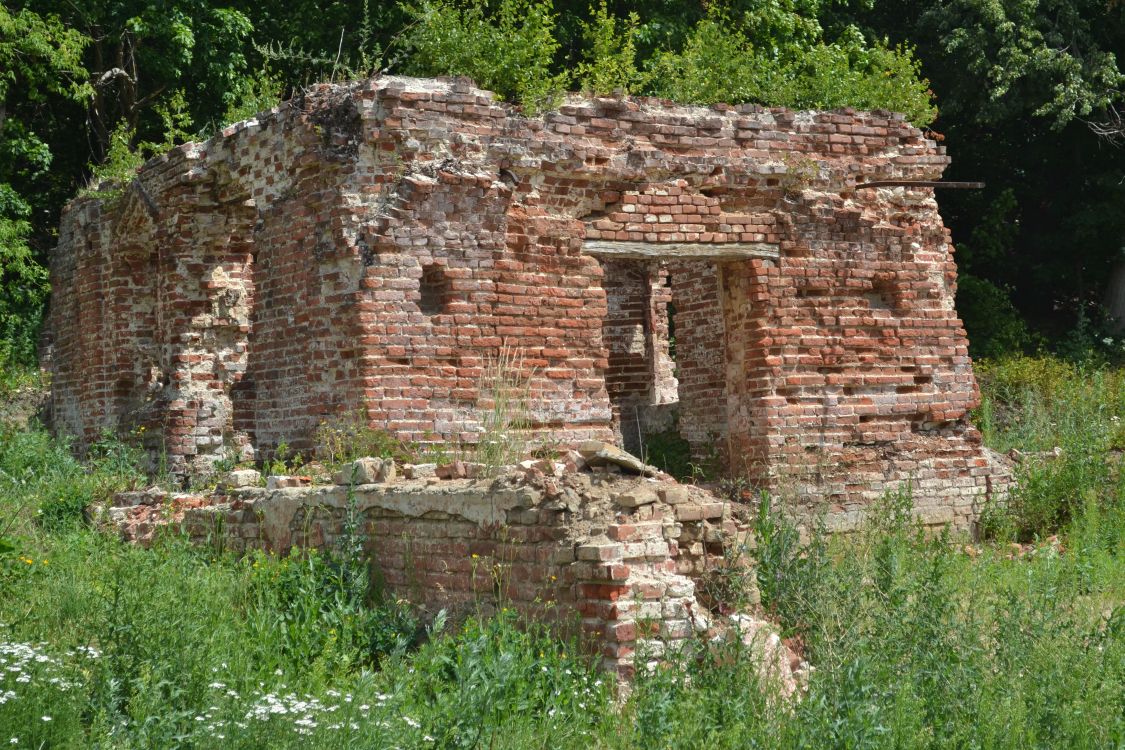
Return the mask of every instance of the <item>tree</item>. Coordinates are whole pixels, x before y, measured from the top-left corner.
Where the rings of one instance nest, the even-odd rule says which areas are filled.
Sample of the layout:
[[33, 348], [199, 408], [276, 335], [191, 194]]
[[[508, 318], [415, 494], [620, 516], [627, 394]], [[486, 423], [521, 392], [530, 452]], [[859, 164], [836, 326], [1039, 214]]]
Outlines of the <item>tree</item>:
[[[69, 27], [80, 30], [90, 41], [84, 58], [93, 92], [88, 113], [91, 157], [95, 164], [103, 160], [109, 148], [113, 131], [122, 121], [135, 138], [156, 141], [163, 140], [162, 120], [153, 109], [182, 89], [186, 96], [185, 107], [196, 124], [218, 123], [223, 113], [242, 93], [248, 75], [247, 49], [253, 26], [245, 14], [231, 8], [217, 8], [206, 0], [74, 0], [59, 7], [61, 21]], [[28, 0], [29, 8], [39, 5], [60, 6], [51, 0]]]
[[975, 280], [961, 287], [959, 308], [974, 311], [966, 320], [975, 352], [993, 348], [987, 331], [969, 323], [1010, 316], [1007, 294], [1034, 331], [1059, 341], [1077, 327], [1100, 342], [1096, 329], [1107, 281], [1125, 253], [1125, 182], [1125, 149], [1114, 147], [1096, 132], [1099, 127], [1112, 129], [1115, 112], [1121, 111], [1125, 83], [1116, 54], [1125, 49], [1125, 4], [1116, 0], [909, 0], [903, 3], [882, 3], [854, 15], [855, 21], [878, 33], [916, 43], [924, 72], [937, 92], [940, 115], [933, 126], [944, 134], [953, 162], [948, 178], [984, 180], [988, 188], [978, 193], [951, 191], [941, 195], [943, 212], [952, 228], [962, 275]]
[[37, 208], [33, 201], [52, 162], [52, 154], [39, 130], [49, 122], [44, 112], [59, 99], [75, 102], [85, 101], [91, 94], [81, 62], [82, 53], [89, 40], [75, 30], [65, 28], [56, 16], [41, 16], [26, 9], [12, 12], [0, 4], [0, 365], [34, 362], [37, 327], [47, 292], [46, 271], [29, 244]]
[[869, 45], [856, 26], [847, 26], [835, 41], [826, 42], [820, 25], [785, 4], [773, 4], [745, 12], [740, 19], [732, 19], [717, 5], [698, 23], [681, 50], [660, 52], [654, 60], [653, 92], [678, 101], [708, 104], [718, 102], [753, 102], [802, 108], [837, 108], [847, 106], [886, 109], [904, 112], [913, 123], [926, 126], [935, 116], [927, 81], [919, 75], [919, 65], [908, 48], [892, 49], [879, 42]]

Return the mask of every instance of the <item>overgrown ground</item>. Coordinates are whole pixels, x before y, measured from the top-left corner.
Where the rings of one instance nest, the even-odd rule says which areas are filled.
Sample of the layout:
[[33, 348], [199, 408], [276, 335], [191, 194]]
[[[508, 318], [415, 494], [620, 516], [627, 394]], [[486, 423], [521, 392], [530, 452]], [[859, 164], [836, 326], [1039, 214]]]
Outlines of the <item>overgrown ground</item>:
[[0, 430], [0, 744], [24, 748], [403, 748], [1084, 747], [1125, 747], [1125, 477], [1116, 458], [1125, 445], [1125, 372], [1076, 368], [1054, 360], [1018, 360], [979, 367], [985, 399], [978, 419], [991, 445], [1033, 453], [1062, 449], [1058, 458], [1024, 460], [1022, 488], [1007, 508], [988, 508], [986, 543], [923, 536], [912, 526], [902, 497], [890, 497], [865, 532], [850, 539], [818, 539], [801, 548], [793, 531], [777, 520], [758, 529], [758, 583], [764, 602], [789, 633], [801, 637], [815, 670], [803, 701], [787, 706], [759, 681], [752, 657], [733, 646], [702, 645], [679, 661], [642, 675], [623, 702], [577, 648], [508, 613], [455, 625], [422, 626], [409, 606], [371, 591], [357, 536], [348, 534], [338, 548], [320, 555], [234, 559], [168, 539], [151, 551], [127, 547], [82, 525], [80, 509], [90, 499], [139, 480], [130, 448], [106, 441], [83, 466], [37, 428]]

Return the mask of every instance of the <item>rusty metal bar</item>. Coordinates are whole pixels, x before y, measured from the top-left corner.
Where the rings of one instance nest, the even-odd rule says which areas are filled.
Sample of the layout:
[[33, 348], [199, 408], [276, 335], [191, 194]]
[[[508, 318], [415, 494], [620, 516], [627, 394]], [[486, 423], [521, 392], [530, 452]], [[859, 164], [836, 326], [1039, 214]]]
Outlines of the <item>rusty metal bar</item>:
[[907, 180], [886, 180], [882, 181], [874, 181], [855, 185], [855, 189], [885, 187], [894, 187], [898, 186], [907, 187], [942, 188], [973, 189], [981, 189], [985, 187], [985, 183], [979, 182], [935, 181]]

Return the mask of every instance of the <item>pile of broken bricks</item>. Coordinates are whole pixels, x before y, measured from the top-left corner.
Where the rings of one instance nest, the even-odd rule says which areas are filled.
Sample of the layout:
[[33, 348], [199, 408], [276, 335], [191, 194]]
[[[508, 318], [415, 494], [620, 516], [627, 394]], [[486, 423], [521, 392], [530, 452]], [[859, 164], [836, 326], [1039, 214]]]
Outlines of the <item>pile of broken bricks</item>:
[[[595, 440], [581, 442], [576, 450], [568, 450], [553, 458], [526, 459], [513, 466], [490, 467], [485, 464], [460, 459], [445, 463], [403, 463], [400, 468], [392, 458], [363, 457], [349, 463], [331, 476], [331, 483], [338, 485], [361, 485], [394, 482], [399, 476], [408, 481], [435, 479], [441, 480], [474, 479], [516, 473], [534, 477], [560, 477], [565, 474], [581, 472], [631, 474], [670, 481], [672, 477], [612, 444]], [[273, 489], [309, 486], [320, 483], [319, 463], [304, 467], [306, 473], [299, 475], [272, 475], [267, 477], [266, 488]], [[252, 468], [228, 472], [218, 490], [261, 485], [261, 474]]]

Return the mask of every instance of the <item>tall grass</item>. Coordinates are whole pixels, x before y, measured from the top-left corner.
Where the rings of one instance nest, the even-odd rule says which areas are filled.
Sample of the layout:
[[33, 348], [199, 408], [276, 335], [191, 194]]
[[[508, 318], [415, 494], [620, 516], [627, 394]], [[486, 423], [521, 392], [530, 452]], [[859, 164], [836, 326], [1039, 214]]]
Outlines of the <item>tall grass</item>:
[[1125, 479], [1119, 467], [1125, 446], [1125, 371], [1079, 366], [1052, 358], [1018, 358], [1004, 361], [979, 363], [976, 368], [982, 391], [982, 403], [977, 419], [987, 444], [1000, 451], [1018, 451], [1017, 486], [1007, 503], [987, 508], [983, 520], [986, 529], [997, 538], [1026, 541], [1056, 533], [1081, 515], [1086, 525], [1098, 524], [1120, 537], [1125, 535]]
[[[804, 545], [784, 520], [763, 506], [755, 525], [756, 574], [763, 605], [815, 667], [801, 700], [788, 702], [760, 677], [755, 654], [736, 640], [699, 640], [654, 669], [641, 669], [628, 696], [616, 695], [609, 680], [577, 646], [508, 611], [441, 627], [422, 628], [407, 605], [370, 591], [355, 527], [336, 548], [319, 553], [235, 558], [166, 537], [147, 550], [127, 546], [78, 522], [56, 523], [37, 509], [80, 490], [86, 496], [134, 481], [127, 451], [110, 449], [85, 467], [38, 429], [5, 432], [0, 444], [0, 467], [9, 477], [0, 488], [0, 525], [11, 549], [0, 552], [0, 744], [25, 748], [631, 748], [1118, 748], [1125, 741], [1125, 561], [1120, 522], [1121, 497], [1116, 469], [1074, 475], [1087, 488], [1038, 533], [1058, 530], [1062, 541], [1014, 551], [1004, 540], [968, 548], [925, 534], [911, 521], [909, 496], [889, 496], [863, 532], [846, 539], [817, 536]], [[994, 410], [989, 441], [1033, 451], [1063, 446], [1063, 455], [1113, 456], [1114, 439], [1104, 435], [1121, 404], [1117, 373], [1068, 371], [1048, 378], [1037, 365], [1025, 376], [999, 365], [981, 378]], [[1025, 513], [1018, 502], [1003, 512]]]
[[483, 464], [489, 476], [497, 474], [501, 467], [512, 465], [527, 457], [529, 446], [527, 431], [531, 425], [531, 386], [535, 371], [527, 366], [523, 351], [505, 346], [497, 354], [486, 359], [478, 380], [478, 405], [480, 432], [476, 444], [472, 447], [475, 459]]

